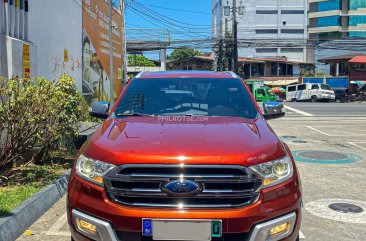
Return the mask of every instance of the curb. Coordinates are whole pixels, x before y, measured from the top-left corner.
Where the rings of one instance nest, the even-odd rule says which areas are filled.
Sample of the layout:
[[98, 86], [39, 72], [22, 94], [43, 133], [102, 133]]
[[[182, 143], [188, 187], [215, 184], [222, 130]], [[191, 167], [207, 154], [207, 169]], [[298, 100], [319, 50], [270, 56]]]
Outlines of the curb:
[[68, 181], [70, 176], [70, 169], [62, 177], [40, 191], [30, 198], [26, 200], [10, 212], [10, 214], [0, 218], [0, 240], [13, 241], [15, 240], [29, 227], [48, 210], [59, 200], [60, 200], [67, 190]]

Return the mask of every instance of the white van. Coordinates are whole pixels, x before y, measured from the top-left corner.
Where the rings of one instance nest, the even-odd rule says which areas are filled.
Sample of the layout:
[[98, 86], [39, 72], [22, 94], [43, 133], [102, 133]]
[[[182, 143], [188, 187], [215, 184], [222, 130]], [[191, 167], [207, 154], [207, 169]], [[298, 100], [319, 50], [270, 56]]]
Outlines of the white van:
[[309, 101], [316, 102], [319, 100], [335, 101], [335, 94], [334, 92], [328, 85], [324, 84], [319, 84], [305, 83], [303, 84], [291, 85], [287, 86], [286, 97], [286, 101], [296, 102], [297, 101]]

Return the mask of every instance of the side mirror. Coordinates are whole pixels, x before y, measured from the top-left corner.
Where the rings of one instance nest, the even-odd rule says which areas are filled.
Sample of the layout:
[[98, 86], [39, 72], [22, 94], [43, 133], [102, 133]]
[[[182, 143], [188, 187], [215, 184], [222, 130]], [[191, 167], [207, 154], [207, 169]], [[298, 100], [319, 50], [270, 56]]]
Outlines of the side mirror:
[[268, 120], [280, 118], [284, 116], [285, 116], [285, 112], [283, 110], [284, 107], [282, 103], [278, 102], [265, 102], [263, 103], [264, 117], [267, 121]]
[[89, 114], [90, 114], [91, 117], [94, 117], [102, 119], [107, 119], [109, 115], [108, 112], [109, 112], [110, 104], [109, 102], [94, 102], [96, 103], [92, 103]]

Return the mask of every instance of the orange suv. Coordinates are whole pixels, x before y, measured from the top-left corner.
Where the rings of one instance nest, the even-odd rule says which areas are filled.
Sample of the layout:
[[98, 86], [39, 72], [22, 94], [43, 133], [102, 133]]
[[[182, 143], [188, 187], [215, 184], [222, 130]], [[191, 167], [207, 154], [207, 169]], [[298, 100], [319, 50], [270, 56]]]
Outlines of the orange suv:
[[289, 148], [278, 138], [266, 121], [266, 117], [280, 116], [276, 103], [264, 104], [264, 110], [272, 115], [263, 115], [242, 79], [230, 72], [219, 73], [211, 72], [159, 72], [140, 74], [129, 83], [110, 112], [108, 103], [93, 103], [91, 116], [106, 119], [93, 136], [82, 148], [73, 168], [69, 183], [67, 204], [68, 220], [73, 240], [121, 241], [160, 240], [217, 240], [260, 241], [297, 240], [301, 221], [302, 194], [298, 172]]

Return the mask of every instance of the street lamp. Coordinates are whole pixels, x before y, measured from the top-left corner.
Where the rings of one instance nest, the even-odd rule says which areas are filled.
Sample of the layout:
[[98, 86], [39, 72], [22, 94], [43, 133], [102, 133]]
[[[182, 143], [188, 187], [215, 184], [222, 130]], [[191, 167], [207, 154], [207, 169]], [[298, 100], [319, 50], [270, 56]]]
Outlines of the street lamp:
[[236, 0], [232, 0], [232, 6], [233, 7], [229, 6], [229, 2], [228, 0], [226, 6], [224, 6], [224, 16], [226, 17], [230, 16], [232, 11], [232, 17], [233, 29], [232, 33], [233, 41], [233, 47], [232, 58], [231, 56], [232, 63], [231, 68], [233, 72], [237, 73], [238, 71], [238, 45], [237, 30], [238, 26], [237, 19], [236, 15], [244, 15], [244, 12], [245, 8], [243, 5], [243, 1], [241, 0], [240, 3], [239, 7], [237, 7], [237, 2]]
[[227, 5], [225, 6], [224, 7], [224, 16], [228, 17], [228, 16], [232, 15], [231, 14], [232, 9], [235, 13], [237, 10], [238, 14], [239, 15], [244, 15], [245, 6], [244, 8], [243, 4], [241, 0], [240, 5], [238, 8], [234, 7], [230, 7], [229, 5], [229, 1], [227, 1]]
[[240, 5], [238, 8], [238, 15], [244, 15], [245, 6], [244, 8], [243, 4], [241, 0]]
[[228, 5], [224, 6], [224, 16], [227, 16], [225, 17], [230, 16], [231, 8], [229, 5], [229, 3], [227, 0], [227, 4]]

